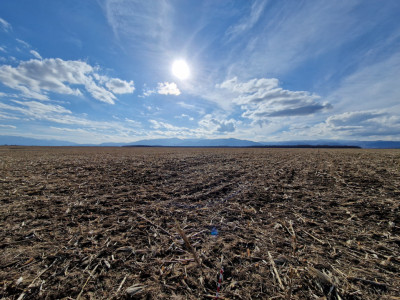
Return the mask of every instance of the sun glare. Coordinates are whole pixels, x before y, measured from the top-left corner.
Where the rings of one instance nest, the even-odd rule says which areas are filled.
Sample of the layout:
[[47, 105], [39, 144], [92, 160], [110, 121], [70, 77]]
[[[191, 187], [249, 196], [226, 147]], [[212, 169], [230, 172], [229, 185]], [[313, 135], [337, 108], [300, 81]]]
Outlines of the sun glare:
[[175, 60], [172, 65], [172, 74], [178, 78], [178, 79], [183, 80], [187, 79], [190, 75], [190, 72], [189, 67], [185, 60]]

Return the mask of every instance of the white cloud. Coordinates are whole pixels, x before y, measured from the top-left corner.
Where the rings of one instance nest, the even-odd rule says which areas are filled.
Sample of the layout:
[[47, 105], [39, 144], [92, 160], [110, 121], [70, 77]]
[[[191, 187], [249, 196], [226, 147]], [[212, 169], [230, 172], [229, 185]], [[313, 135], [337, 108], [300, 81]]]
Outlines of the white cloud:
[[381, 118], [388, 114], [381, 111], [357, 111], [355, 112], [348, 112], [341, 114], [335, 115], [328, 117], [326, 122], [330, 125], [337, 128], [351, 126], [358, 126]]
[[7, 52], [4, 47], [1, 47], [0, 45], [0, 51], [6, 53]]
[[131, 125], [135, 127], [141, 127], [142, 125], [142, 123], [138, 121], [126, 118], [125, 119], [126, 123], [127, 122]]
[[211, 133], [215, 133], [216, 132], [221, 133], [234, 132], [236, 128], [237, 121], [233, 119], [228, 120], [224, 120], [220, 117], [218, 118], [210, 114], [206, 114], [204, 118], [199, 121], [199, 125]]
[[12, 102], [17, 104], [20, 106], [9, 105], [4, 103], [0, 103], [0, 109], [4, 110], [20, 112], [24, 115], [31, 117], [35, 119], [47, 119], [47, 115], [60, 114], [71, 114], [71, 111], [61, 106], [57, 105], [50, 104], [46, 104], [36, 101], [23, 101], [13, 100]]
[[195, 120], [194, 119], [194, 118], [186, 114], [182, 114], [179, 116], [175, 116], [176, 119], [181, 119], [186, 118], [190, 120], [191, 121]]
[[31, 47], [30, 44], [22, 40], [17, 38], [16, 41], [23, 45], [24, 47], [29, 48]]
[[201, 115], [207, 114], [206, 113], [205, 109], [196, 105], [186, 103], [182, 101], [176, 103], [178, 104], [178, 105], [188, 110], [190, 110], [195, 112]]
[[175, 95], [177, 96], [181, 94], [181, 93], [176, 84], [177, 83], [173, 83], [165, 82], [163, 83], [158, 83], [158, 85], [156, 89], [150, 89], [145, 86], [143, 90], [143, 94], [138, 97], [144, 98], [156, 93], [164, 95]]
[[[107, 141], [114, 141], [117, 136], [117, 138], [126, 139], [132, 136], [132, 134], [139, 136], [146, 133], [142, 130], [132, 130], [132, 127], [140, 127], [140, 123], [133, 121], [128, 123], [129, 126], [126, 126], [126, 122], [110, 122], [94, 121], [86, 118], [86, 116], [79, 116], [75, 115], [69, 110], [59, 105], [55, 105], [36, 101], [20, 101], [14, 100], [9, 105], [0, 102], [0, 119], [17, 119], [21, 122], [27, 121], [31, 124], [40, 124], [36, 126], [41, 126], [40, 120], [72, 127], [67, 127], [63, 130], [73, 132], [76, 128], [75, 126], [80, 126], [83, 130], [92, 132], [90, 136], [82, 136], [81, 142], [87, 143], [88, 139], [92, 141], [98, 140]], [[47, 126], [46, 124], [42, 131], [46, 131]], [[27, 136], [27, 133], [22, 132], [23, 136]], [[75, 141], [77, 137], [72, 136]], [[54, 138], [58, 138], [56, 134]], [[38, 122], [34, 123], [34, 121], [40, 121]]]
[[50, 128], [58, 131], [67, 132], [78, 133], [91, 134], [94, 132], [86, 130], [85, 130], [81, 128], [70, 128], [60, 127], [50, 126]]
[[266, 90], [271, 90], [278, 87], [279, 83], [279, 80], [275, 78], [264, 78], [258, 79], [256, 78], [243, 83], [238, 81], [237, 77], [227, 80], [220, 84], [217, 84], [216, 87], [221, 88], [227, 89], [234, 92], [241, 94], [248, 94], [255, 93]]
[[169, 131], [178, 131], [187, 130], [187, 128], [179, 127], [173, 125], [165, 122], [154, 120], [150, 120], [148, 121], [152, 124], [152, 128], [157, 129], [165, 129]]
[[4, 19], [0, 18], [0, 28], [1, 28], [6, 32], [10, 32], [8, 31], [12, 30], [12, 26], [6, 21]]
[[282, 131], [278, 131], [278, 135], [270, 137], [273, 139], [281, 140], [300, 139], [331, 139], [384, 140], [400, 140], [400, 118], [398, 114], [385, 110], [366, 110], [362, 111], [354, 111], [337, 114], [330, 116], [323, 122], [318, 123], [314, 125], [305, 123], [301, 124], [287, 124], [287, 130]]
[[141, 98], [147, 97], [157, 92], [154, 90], [153, 90], [148, 89], [144, 90], [142, 95], [138, 97], [143, 97]]
[[150, 135], [163, 137], [161, 136], [187, 137], [200, 136], [205, 136], [210, 134], [210, 132], [203, 127], [204, 126], [195, 129], [191, 129], [186, 127], [182, 127], [176, 126], [166, 122], [154, 120], [149, 120], [149, 122], [153, 131], [149, 131]]
[[19, 120], [20, 118], [13, 115], [14, 114], [7, 113], [3, 111], [2, 113], [1, 108], [1, 102], [0, 105], [0, 121], [1, 119], [6, 120], [6, 119], [9, 120]]
[[115, 95], [107, 90], [103, 87], [99, 86], [90, 78], [88, 78], [86, 83], [85, 84], [86, 90], [96, 99], [109, 104], [114, 104], [116, 99]]
[[156, 93], [156, 90], [148, 88], [146, 84], [143, 85], [142, 94], [137, 97], [144, 98]]
[[96, 126], [100, 124], [100, 123], [93, 122], [86, 119], [74, 116], [71, 111], [59, 105], [55, 105], [36, 101], [23, 101], [13, 100], [11, 105], [0, 103], [0, 111], [10, 112], [14, 113], [13, 117], [18, 117], [20, 118], [24, 116], [29, 118], [31, 120], [41, 120], [48, 121], [61, 124], [80, 125], [90, 126], [91, 125]]
[[253, 79], [246, 82], [238, 82], [237, 76], [220, 84], [215, 87], [228, 90], [231, 94], [234, 103], [241, 106], [244, 111], [242, 116], [252, 120], [258, 123], [264, 122], [273, 117], [284, 117], [308, 115], [313, 114], [332, 107], [329, 103], [319, 103], [320, 96], [304, 91], [292, 91], [281, 88], [277, 79], [273, 78], [269, 78]]
[[293, 128], [292, 132], [297, 132], [298, 134], [322, 137], [361, 139], [400, 139], [400, 108], [399, 104], [400, 90], [400, 86], [397, 81], [400, 76], [400, 54], [394, 53], [374, 63], [365, 61], [357, 70], [343, 79], [336, 90], [329, 94], [326, 98], [329, 102], [334, 104], [335, 110], [335, 114], [327, 118], [325, 122], [319, 123], [303, 130], [298, 130]]
[[[88, 119], [87, 115], [83, 114], [76, 115], [68, 109], [60, 105], [55, 105], [48, 102], [11, 100], [8, 105], [0, 101], [0, 119], [4, 119], [3, 124], [7, 124], [7, 119], [14, 120], [18, 120], [18, 129], [6, 128], [13, 130], [13, 134], [17, 134], [22, 136], [38, 138], [48, 138], [60, 139], [60, 132], [63, 132], [63, 137], [70, 141], [81, 143], [122, 142], [131, 142], [138, 139], [146, 137], [152, 138], [165, 136], [176, 135], [186, 136], [193, 134], [193, 131], [187, 128], [174, 126], [168, 123], [159, 121], [149, 122], [158, 129], [150, 130], [143, 126], [141, 122], [127, 118], [121, 118], [117, 121], [96, 121]], [[26, 126], [35, 126], [36, 131], [27, 130]]]
[[17, 127], [13, 125], [6, 125], [0, 124], [0, 128], [7, 128], [16, 129]]
[[112, 92], [116, 94], [120, 94], [133, 93], [135, 89], [133, 80], [128, 82], [117, 78], [112, 78], [105, 84], [108, 89]]
[[180, 95], [181, 93], [176, 84], [176, 83], [171, 82], [173, 83], [163, 82], [165, 83], [158, 83], [157, 91], [159, 94], [168, 95]]
[[78, 89], [73, 90], [63, 82], [68, 82], [74, 84], [79, 84], [86, 77], [85, 74], [91, 71], [91, 67], [86, 64], [87, 63], [76, 61], [64, 61], [60, 59], [47, 59], [42, 61], [36, 60], [30, 60], [25, 62], [21, 62], [17, 68], [8, 65], [0, 66], [0, 81], [8, 87], [21, 91], [24, 96], [41, 100], [48, 100], [47, 92], [50, 91], [63, 94], [81, 95]]
[[36, 58], [40, 60], [42, 60], [42, 58], [40, 54], [36, 51], [34, 50], [30, 50], [30, 53]]
[[[105, 84], [106, 82], [110, 80], [110, 78], [109, 77], [105, 75], [101, 75], [97, 73], [93, 73], [93, 77], [101, 84]], [[97, 67], [93, 69], [95, 69], [96, 70], [100, 68]]]
[[335, 132], [342, 135], [362, 137], [367, 136], [396, 136], [400, 139], [400, 116], [381, 110], [369, 110], [367, 111], [360, 111], [348, 112], [341, 114], [330, 116], [324, 124], [328, 130]]
[[[81, 61], [67, 61], [57, 58], [58, 59], [31, 60], [22, 62], [16, 67], [6, 65], [0, 66], [0, 82], [9, 87], [20, 91], [24, 97], [33, 98], [39, 100], [49, 100], [48, 92], [70, 95], [81, 96], [82, 92], [77, 88], [72, 86], [79, 85], [84, 86], [86, 90], [94, 98], [105, 103], [114, 104], [116, 99], [115, 95], [104, 87], [97, 84], [94, 79], [96, 78], [100, 81], [105, 77], [96, 73], [96, 69], [85, 62]], [[121, 93], [134, 92], [133, 81], [127, 82], [116, 78], [112, 78], [105, 83], [107, 87], [116, 93]]]

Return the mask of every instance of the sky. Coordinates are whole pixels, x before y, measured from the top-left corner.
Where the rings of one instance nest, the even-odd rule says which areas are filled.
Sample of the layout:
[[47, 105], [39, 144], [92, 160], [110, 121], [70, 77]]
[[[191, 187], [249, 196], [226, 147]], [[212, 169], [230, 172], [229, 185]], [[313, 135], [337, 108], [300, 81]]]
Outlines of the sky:
[[0, 135], [19, 136], [42, 139], [55, 139], [80, 143], [127, 142], [157, 138], [237, 138], [261, 142], [269, 141], [333, 139], [358, 140], [400, 140], [400, 0], [340, 0], [336, 1], [296, 0], [215, 1], [163, 0], [142, 1], [136, 0], [75, 0], [63, 1], [1, 0], [0, 5]]

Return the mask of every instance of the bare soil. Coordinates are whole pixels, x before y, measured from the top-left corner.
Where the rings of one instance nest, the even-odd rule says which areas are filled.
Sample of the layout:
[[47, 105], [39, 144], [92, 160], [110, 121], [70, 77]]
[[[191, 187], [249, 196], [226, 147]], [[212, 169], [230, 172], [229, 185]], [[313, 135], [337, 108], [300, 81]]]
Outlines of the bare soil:
[[219, 299], [400, 299], [400, 150], [318, 149], [210, 149], [156, 148], [76, 148], [0, 147], [0, 298], [10, 299], [216, 299], [219, 272], [224, 270]]

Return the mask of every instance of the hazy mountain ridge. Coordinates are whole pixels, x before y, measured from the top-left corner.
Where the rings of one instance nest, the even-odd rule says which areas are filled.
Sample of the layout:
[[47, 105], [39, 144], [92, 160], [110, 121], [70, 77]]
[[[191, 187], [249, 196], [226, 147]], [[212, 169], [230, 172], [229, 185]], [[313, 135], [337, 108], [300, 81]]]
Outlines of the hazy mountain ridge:
[[219, 146], [224, 147], [243, 147], [258, 146], [262, 146], [263, 144], [247, 140], [241, 140], [232, 138], [226, 139], [184, 139], [173, 138], [169, 139], [165, 139], [143, 140], [132, 143], [130, 143], [126, 146], [148, 145], [146, 146], [159, 146], [182, 147], [215, 147]]
[[0, 134], [0, 145], [9, 145], [30, 146], [78, 146], [78, 144], [72, 142], [59, 140], [49, 139], [50, 140], [44, 139], [38, 139], [25, 137], [15, 136], [1, 136]]
[[32, 138], [13, 136], [0, 136], [0, 145], [40, 146], [112, 146], [116, 147], [125, 146], [152, 146], [175, 147], [241, 147], [274, 146], [302, 146], [306, 145], [315, 146], [357, 146], [363, 148], [374, 148], [381, 149], [385, 148], [392, 149], [396, 149], [400, 148], [400, 141], [363, 141], [341, 140], [304, 140], [290, 141], [268, 142], [257, 142], [232, 138], [222, 139], [182, 139], [176, 138], [140, 140], [135, 142], [127, 143], [116, 143], [86, 144], [79, 144], [67, 141], [57, 140], [36, 139]]

